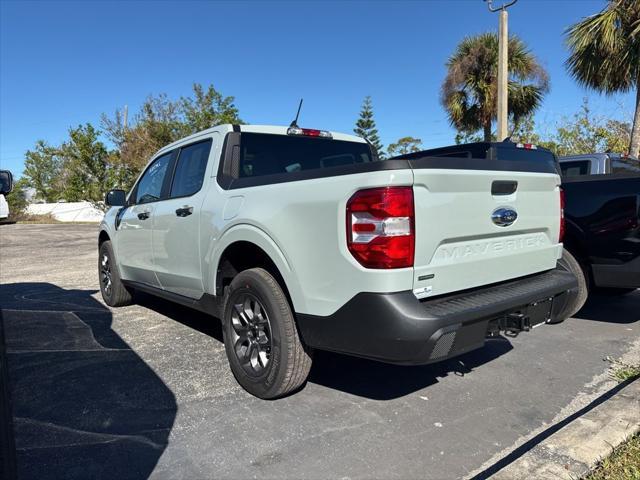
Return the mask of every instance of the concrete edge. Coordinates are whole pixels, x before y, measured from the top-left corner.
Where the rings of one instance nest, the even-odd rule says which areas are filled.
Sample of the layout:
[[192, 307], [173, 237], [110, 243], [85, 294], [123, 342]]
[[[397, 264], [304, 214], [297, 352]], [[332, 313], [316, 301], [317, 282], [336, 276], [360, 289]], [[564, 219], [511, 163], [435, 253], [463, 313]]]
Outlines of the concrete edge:
[[560, 423], [558, 428], [539, 442], [532, 438], [533, 446], [498, 471], [488, 469], [473, 478], [491, 478], [495, 480], [553, 479], [574, 480], [581, 478], [591, 471], [600, 460], [608, 456], [614, 448], [622, 443], [640, 430], [640, 377], [634, 380], [624, 382], [605, 393], [582, 410], [577, 412]]

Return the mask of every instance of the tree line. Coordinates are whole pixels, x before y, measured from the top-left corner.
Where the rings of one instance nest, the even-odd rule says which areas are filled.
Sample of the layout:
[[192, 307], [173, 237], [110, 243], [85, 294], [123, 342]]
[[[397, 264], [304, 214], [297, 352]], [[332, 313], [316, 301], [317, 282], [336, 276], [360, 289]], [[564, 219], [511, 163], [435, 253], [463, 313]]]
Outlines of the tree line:
[[[14, 208], [21, 208], [24, 202], [19, 193], [23, 187], [33, 187], [38, 197], [47, 202], [84, 200], [99, 203], [107, 190], [116, 186], [128, 189], [154, 152], [171, 142], [218, 124], [242, 122], [233, 96], [225, 96], [211, 85], [205, 86], [195, 83], [189, 96], [172, 100], [166, 94], [150, 95], [129, 119], [118, 109], [111, 115], [103, 114], [98, 127], [88, 123], [69, 129], [67, 139], [57, 146], [39, 139], [26, 153], [23, 175], [10, 199]], [[566, 32], [570, 55], [566, 62], [567, 70], [579, 83], [596, 91], [606, 93], [625, 92], [635, 88], [637, 94], [633, 123], [593, 116], [586, 99], [578, 112], [559, 121], [552, 133], [540, 134], [532, 118], [549, 90], [549, 75], [523, 41], [513, 34], [509, 40], [509, 121], [513, 139], [542, 145], [561, 155], [602, 151], [628, 152], [637, 158], [640, 147], [640, 2], [633, 0], [609, 0], [605, 9], [570, 27]], [[463, 39], [446, 62], [447, 72], [442, 84], [440, 100], [450, 123], [457, 130], [456, 143], [496, 140], [492, 128], [496, 118], [498, 42], [496, 33], [486, 33]], [[364, 98], [353, 132], [369, 141], [381, 159], [421, 150], [423, 140], [409, 136], [402, 137], [385, 148], [381, 141], [374, 116], [372, 99], [368, 96]]]
[[[147, 97], [138, 111], [127, 121], [122, 111], [118, 110], [111, 116], [103, 114], [98, 128], [90, 123], [68, 129], [68, 138], [59, 145], [52, 145], [39, 139], [33, 148], [26, 152], [23, 175], [17, 187], [34, 187], [37, 197], [47, 202], [66, 201], [88, 201], [97, 203], [102, 200], [105, 192], [115, 186], [129, 188], [148, 160], [160, 148], [181, 138], [221, 123], [242, 123], [232, 97], [224, 96], [211, 85], [205, 87], [195, 83], [190, 96], [172, 100], [165, 94]], [[103, 138], [108, 139], [112, 147], [108, 147]]]
[[[508, 42], [508, 98], [510, 130], [513, 138], [541, 144], [562, 155], [607, 151], [626, 153], [638, 158], [640, 151], [640, 0], [610, 0], [602, 11], [571, 26], [565, 32], [570, 54], [565, 63], [568, 72], [578, 83], [597, 92], [611, 94], [635, 90], [636, 96], [633, 121], [629, 122], [593, 117], [586, 100], [579, 111], [571, 117], [561, 119], [555, 133], [543, 135], [536, 132], [533, 117], [549, 90], [549, 75], [524, 42], [515, 35], [511, 35]], [[456, 143], [503, 140], [495, 138], [492, 128], [497, 116], [497, 89], [498, 37], [494, 32], [464, 38], [447, 61], [447, 73], [441, 88], [441, 102], [451, 125], [457, 130]], [[355, 132], [366, 137], [370, 133], [374, 146], [380, 143], [372, 112], [371, 99], [367, 98], [363, 104], [361, 119], [366, 119]], [[388, 155], [420, 150], [421, 140], [411, 137], [405, 137], [388, 146]]]

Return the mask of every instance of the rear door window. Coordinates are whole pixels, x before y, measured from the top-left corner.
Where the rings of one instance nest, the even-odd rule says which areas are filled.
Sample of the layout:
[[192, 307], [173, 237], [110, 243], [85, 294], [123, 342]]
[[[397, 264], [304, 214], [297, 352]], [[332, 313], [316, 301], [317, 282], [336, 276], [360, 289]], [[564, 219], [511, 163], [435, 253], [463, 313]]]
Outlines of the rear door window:
[[208, 159], [212, 143], [211, 139], [181, 148], [179, 153], [172, 183], [170, 198], [190, 196], [198, 192], [202, 187]]
[[241, 137], [238, 174], [240, 178], [265, 176], [336, 167], [371, 162], [376, 160], [368, 144], [364, 143], [321, 138], [303, 137], [243, 132]]
[[561, 162], [560, 166], [563, 177], [571, 177], [578, 176], [589, 175], [590, 171], [590, 160], [583, 160], [581, 161], [575, 161]]

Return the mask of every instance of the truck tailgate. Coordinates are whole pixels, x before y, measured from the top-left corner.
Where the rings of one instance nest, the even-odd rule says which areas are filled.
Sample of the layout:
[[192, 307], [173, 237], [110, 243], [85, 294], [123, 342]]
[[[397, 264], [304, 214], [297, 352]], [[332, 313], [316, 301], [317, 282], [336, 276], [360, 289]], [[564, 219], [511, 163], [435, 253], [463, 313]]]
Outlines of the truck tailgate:
[[554, 268], [563, 248], [558, 242], [559, 228], [560, 178], [557, 174], [504, 171], [439, 169], [414, 169], [415, 226], [416, 232], [414, 291], [418, 297], [434, 296], [511, 279]]

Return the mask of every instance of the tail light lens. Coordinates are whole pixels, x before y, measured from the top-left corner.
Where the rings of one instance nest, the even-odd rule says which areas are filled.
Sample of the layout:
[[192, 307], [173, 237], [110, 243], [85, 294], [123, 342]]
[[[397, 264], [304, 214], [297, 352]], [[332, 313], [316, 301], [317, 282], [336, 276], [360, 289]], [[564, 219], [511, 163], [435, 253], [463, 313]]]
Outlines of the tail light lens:
[[356, 192], [349, 200], [347, 204], [347, 243], [349, 251], [360, 264], [367, 268], [388, 269], [412, 267], [414, 262], [415, 237], [414, 214], [414, 200], [412, 187], [384, 187], [363, 190]]
[[565, 216], [564, 212], [565, 208], [565, 192], [560, 187], [560, 223], [559, 238], [559, 242], [563, 241], [565, 233]]

